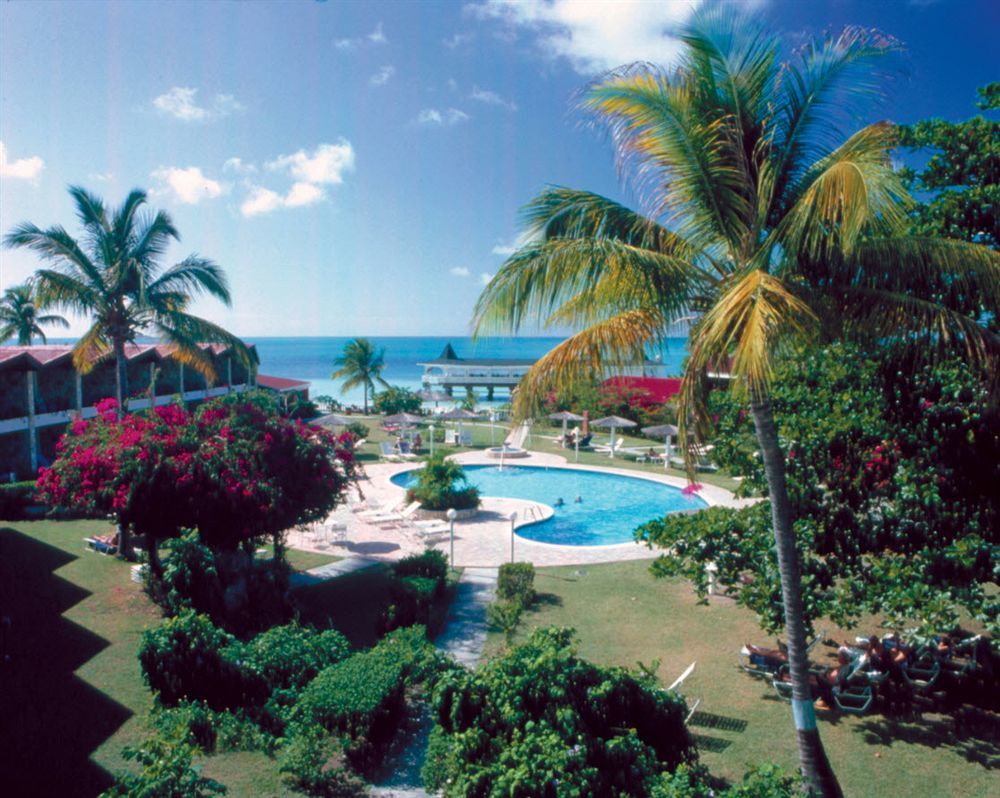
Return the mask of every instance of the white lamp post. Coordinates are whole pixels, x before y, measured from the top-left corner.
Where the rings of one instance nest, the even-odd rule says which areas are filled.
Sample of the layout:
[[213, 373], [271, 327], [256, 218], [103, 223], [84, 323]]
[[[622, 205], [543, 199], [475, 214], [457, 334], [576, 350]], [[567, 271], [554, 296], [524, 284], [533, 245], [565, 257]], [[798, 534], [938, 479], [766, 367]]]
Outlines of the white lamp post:
[[457, 511], [453, 508], [449, 508], [446, 513], [446, 517], [448, 518], [450, 525], [450, 562], [451, 568], [454, 568], [454, 536], [455, 520], [457, 516]]
[[434, 451], [434, 436], [435, 428], [433, 424], [429, 424], [430, 444], [430, 456], [433, 457]]
[[514, 548], [515, 528], [515, 524], [517, 517], [517, 512], [513, 511], [509, 517], [511, 524], [510, 549], [510, 560], [512, 564], [514, 561]]
[[494, 431], [495, 415], [495, 411], [491, 409], [489, 416], [491, 433], [491, 447], [495, 446]]

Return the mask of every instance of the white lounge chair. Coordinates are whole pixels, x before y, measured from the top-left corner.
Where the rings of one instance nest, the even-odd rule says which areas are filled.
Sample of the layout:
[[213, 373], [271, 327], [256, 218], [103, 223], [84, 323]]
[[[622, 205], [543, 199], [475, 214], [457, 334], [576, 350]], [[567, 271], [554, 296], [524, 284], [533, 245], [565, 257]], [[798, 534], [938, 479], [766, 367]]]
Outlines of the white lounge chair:
[[399, 461], [401, 456], [396, 452], [392, 443], [386, 441], [380, 443], [380, 454], [382, 458], [392, 461]]
[[420, 507], [420, 501], [415, 501], [408, 505], [402, 511], [382, 514], [364, 519], [371, 523], [382, 525], [396, 525], [409, 520]]
[[399, 500], [396, 504], [389, 507], [380, 507], [373, 499], [369, 509], [355, 512], [360, 518], [364, 519], [398, 512], [405, 507], [405, 498]]

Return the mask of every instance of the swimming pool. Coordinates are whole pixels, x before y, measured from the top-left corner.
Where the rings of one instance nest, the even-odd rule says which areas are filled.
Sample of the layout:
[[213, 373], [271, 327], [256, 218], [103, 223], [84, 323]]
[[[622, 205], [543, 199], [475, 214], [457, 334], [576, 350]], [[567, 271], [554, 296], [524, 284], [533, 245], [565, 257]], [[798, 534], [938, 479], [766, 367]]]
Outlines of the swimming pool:
[[[709, 505], [697, 496], [685, 496], [680, 489], [651, 480], [576, 469], [505, 465], [502, 470], [494, 466], [465, 466], [464, 470], [471, 484], [477, 486], [483, 496], [505, 497], [532, 501], [547, 505], [554, 510], [554, 516], [548, 521], [517, 528], [517, 534], [526, 539], [544, 543], [581, 546], [608, 545], [632, 542], [634, 528], [645, 522], [675, 512], [697, 510]], [[415, 480], [415, 471], [408, 471], [392, 476], [392, 483], [408, 488]], [[556, 505], [560, 497], [565, 504]]]

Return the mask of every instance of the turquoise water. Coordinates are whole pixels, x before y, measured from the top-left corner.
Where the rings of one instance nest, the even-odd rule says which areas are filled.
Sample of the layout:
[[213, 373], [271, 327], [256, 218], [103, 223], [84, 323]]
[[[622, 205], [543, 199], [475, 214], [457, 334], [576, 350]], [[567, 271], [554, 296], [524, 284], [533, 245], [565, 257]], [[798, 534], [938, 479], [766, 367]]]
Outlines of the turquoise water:
[[[471, 484], [477, 486], [483, 496], [515, 498], [542, 503], [553, 508], [555, 515], [549, 521], [517, 529], [518, 536], [537, 542], [581, 546], [620, 544], [632, 541], [635, 528], [645, 522], [671, 513], [701, 509], [709, 505], [697, 496], [684, 496], [680, 489], [645, 479], [571, 469], [505, 465], [502, 470], [494, 466], [466, 466], [464, 470]], [[414, 480], [414, 471], [394, 475], [392, 482], [407, 488]], [[564, 503], [561, 507], [556, 504], [561, 497]]]

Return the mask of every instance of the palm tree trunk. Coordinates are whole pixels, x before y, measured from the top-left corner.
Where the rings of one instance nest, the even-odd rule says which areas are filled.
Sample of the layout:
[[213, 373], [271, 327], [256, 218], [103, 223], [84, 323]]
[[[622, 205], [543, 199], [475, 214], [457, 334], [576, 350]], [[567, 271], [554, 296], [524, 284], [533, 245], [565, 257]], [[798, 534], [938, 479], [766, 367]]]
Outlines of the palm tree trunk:
[[781, 451], [769, 396], [754, 395], [751, 401], [751, 411], [762, 456], [771, 504], [773, 529], [781, 581], [788, 647], [788, 660], [791, 678], [793, 717], [797, 734], [801, 772], [812, 789], [825, 798], [840, 798], [843, 794], [827, 757], [818, 731], [809, 680], [800, 568], [792, 523], [792, 515], [786, 487], [784, 456]]
[[117, 339], [113, 343], [113, 348], [116, 364], [116, 399], [118, 403], [118, 413], [120, 418], [124, 415], [125, 407], [124, 403], [128, 390], [128, 385], [127, 362], [125, 354], [125, 341]]
[[368, 416], [368, 403], [367, 405], [368, 386], [366, 382], [363, 386], [363, 409], [364, 415]]

